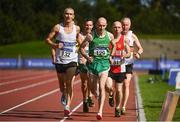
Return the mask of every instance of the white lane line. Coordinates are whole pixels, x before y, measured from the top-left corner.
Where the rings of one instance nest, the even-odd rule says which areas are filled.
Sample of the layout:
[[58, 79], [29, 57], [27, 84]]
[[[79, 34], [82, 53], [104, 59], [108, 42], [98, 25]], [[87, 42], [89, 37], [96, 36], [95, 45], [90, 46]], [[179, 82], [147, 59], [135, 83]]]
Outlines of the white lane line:
[[[73, 115], [71, 114], [76, 111], [76, 110], [82, 106], [83, 102], [83, 101], [77, 105], [70, 113], [69, 115]], [[64, 118], [60, 120], [60, 122], [64, 122], [68, 117], [64, 117]]]
[[[51, 91], [39, 96], [27, 101], [13, 107], [5, 110], [1, 112], [0, 111], [0, 115], [8, 112], [12, 110], [27, 104], [42, 98], [52, 94], [60, 90], [59, 89], [59, 88], [56, 89]], [[76, 80], [78, 81], [74, 82], [74, 86], [75, 85], [81, 82], [81, 80]]]
[[2, 92], [0, 92], [0, 95], [4, 95], [10, 93], [22, 90], [34, 87], [45, 84], [52, 82], [57, 80], [57, 78], [53, 78], [53, 79], [46, 80], [41, 82], [32, 84], [24, 87], [17, 88], [10, 90]]
[[56, 89], [51, 91], [39, 96], [27, 101], [13, 107], [5, 110], [0, 113], [0, 115], [10, 111], [24, 105], [37, 100], [44, 97], [54, 93], [60, 90], [59, 89], [59, 88]]
[[[8, 76], [4, 76], [0, 77], [0, 80], [5, 80], [11, 78], [19, 78], [20, 77], [31, 76], [29, 75], [34, 76], [38, 75], [43, 74], [41, 73], [43, 72], [32, 74], [31, 75], [32, 71], [29, 71], [24, 73], [22, 72], [21, 74], [17, 74], [15, 75], [9, 74]], [[43, 73], [48, 73], [50, 71], [44, 71]]]
[[138, 84], [139, 81], [139, 79], [136, 73], [134, 76], [134, 78], [136, 91], [136, 95], [137, 99], [136, 102], [137, 104], [138, 118], [137, 122], [142, 122], [140, 121], [145, 122], [146, 122], [146, 118], [145, 114], [142, 100], [141, 96], [141, 92], [139, 86], [139, 82]]
[[[6, 82], [0, 83], [0, 86], [6, 85], [14, 83], [16, 83], [28, 80], [32, 80], [37, 78], [41, 78], [43, 76], [47, 76], [47, 74], [41, 75], [38, 74], [38, 76], [32, 76], [28, 78], [24, 78], [15, 80], [8, 81]], [[49, 76], [51, 76], [50, 74]]]

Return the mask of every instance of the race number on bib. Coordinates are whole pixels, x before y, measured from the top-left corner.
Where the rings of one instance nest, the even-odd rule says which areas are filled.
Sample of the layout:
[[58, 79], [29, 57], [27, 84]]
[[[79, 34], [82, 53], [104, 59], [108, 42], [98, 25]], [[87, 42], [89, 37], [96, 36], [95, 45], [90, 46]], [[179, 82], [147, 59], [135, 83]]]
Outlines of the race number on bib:
[[94, 51], [94, 56], [106, 56], [107, 54], [107, 50], [104, 48], [96, 48]]
[[114, 59], [113, 57], [113, 65], [121, 65], [123, 62], [123, 58], [119, 57], [115, 57]]
[[64, 50], [60, 50], [60, 57], [63, 58], [67, 58], [71, 57], [72, 51], [71, 49], [62, 49]]

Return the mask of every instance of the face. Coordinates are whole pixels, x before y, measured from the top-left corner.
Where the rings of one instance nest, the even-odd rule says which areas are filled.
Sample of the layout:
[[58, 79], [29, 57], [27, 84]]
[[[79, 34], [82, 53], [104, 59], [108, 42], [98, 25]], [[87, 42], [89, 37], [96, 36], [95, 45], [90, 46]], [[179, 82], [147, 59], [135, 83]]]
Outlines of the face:
[[116, 22], [114, 22], [113, 27], [113, 33], [116, 35], [120, 34], [122, 31], [122, 24], [118, 21]]
[[69, 23], [72, 22], [75, 16], [74, 15], [74, 10], [69, 8], [67, 8], [66, 10], [65, 8], [64, 15], [64, 20]]
[[122, 25], [124, 33], [127, 33], [129, 31], [131, 24], [130, 20], [129, 19], [125, 19], [122, 21]]
[[106, 20], [102, 19], [101, 19], [100, 20], [99, 19], [97, 23], [96, 27], [97, 25], [97, 30], [100, 32], [106, 31], [105, 30], [107, 26], [107, 24]]
[[85, 26], [85, 30], [87, 33], [91, 33], [93, 26], [93, 22], [91, 21], [86, 21]]

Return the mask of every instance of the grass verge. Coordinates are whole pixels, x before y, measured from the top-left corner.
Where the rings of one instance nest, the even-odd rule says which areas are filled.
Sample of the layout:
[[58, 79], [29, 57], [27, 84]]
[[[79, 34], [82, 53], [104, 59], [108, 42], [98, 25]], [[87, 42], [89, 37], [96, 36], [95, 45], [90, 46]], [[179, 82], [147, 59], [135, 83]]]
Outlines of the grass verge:
[[163, 40], [169, 40], [180, 41], [180, 34], [173, 35], [169, 34], [163, 35], [143, 35], [139, 34], [139, 38], [143, 39], [156, 40], [158, 39]]
[[30, 42], [24, 43], [11, 44], [13, 45], [0, 46], [0, 57], [6, 58], [7, 57], [15, 58], [19, 56], [17, 55], [21, 55], [21, 57], [25, 57], [28, 58], [26, 57], [37, 58], [45, 58], [50, 57], [50, 49], [47, 44], [46, 45], [44, 41], [34, 41]]
[[[152, 77], [148, 75], [142, 75], [140, 76], [139, 77], [139, 85], [141, 93], [141, 95], [143, 102], [144, 109], [147, 121], [158, 121], [160, 113], [161, 112], [163, 103], [166, 97], [167, 92], [170, 91], [175, 91], [175, 87], [173, 86], [169, 86], [167, 82], [162, 81], [154, 82], [153, 84], [148, 82], [147, 82], [149, 77]], [[180, 105], [178, 105], [176, 109], [176, 111], [173, 118], [173, 121], [180, 121]]]

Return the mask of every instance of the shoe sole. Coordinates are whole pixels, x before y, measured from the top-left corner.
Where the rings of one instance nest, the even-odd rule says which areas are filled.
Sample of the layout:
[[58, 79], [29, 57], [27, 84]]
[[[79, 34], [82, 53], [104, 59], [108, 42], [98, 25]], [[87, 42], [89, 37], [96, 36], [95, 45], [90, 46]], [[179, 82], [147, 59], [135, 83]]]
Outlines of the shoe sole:
[[120, 114], [125, 115], [127, 113], [122, 113]]
[[69, 117], [70, 115], [69, 116], [70, 112], [69, 110], [64, 110], [64, 115], [65, 117]]
[[115, 115], [115, 117], [120, 117], [120, 115]]
[[102, 116], [100, 115], [98, 115], [96, 116], [97, 120], [101, 120], [102, 118]]
[[90, 111], [88, 110], [83, 110], [84, 113], [88, 113]]

